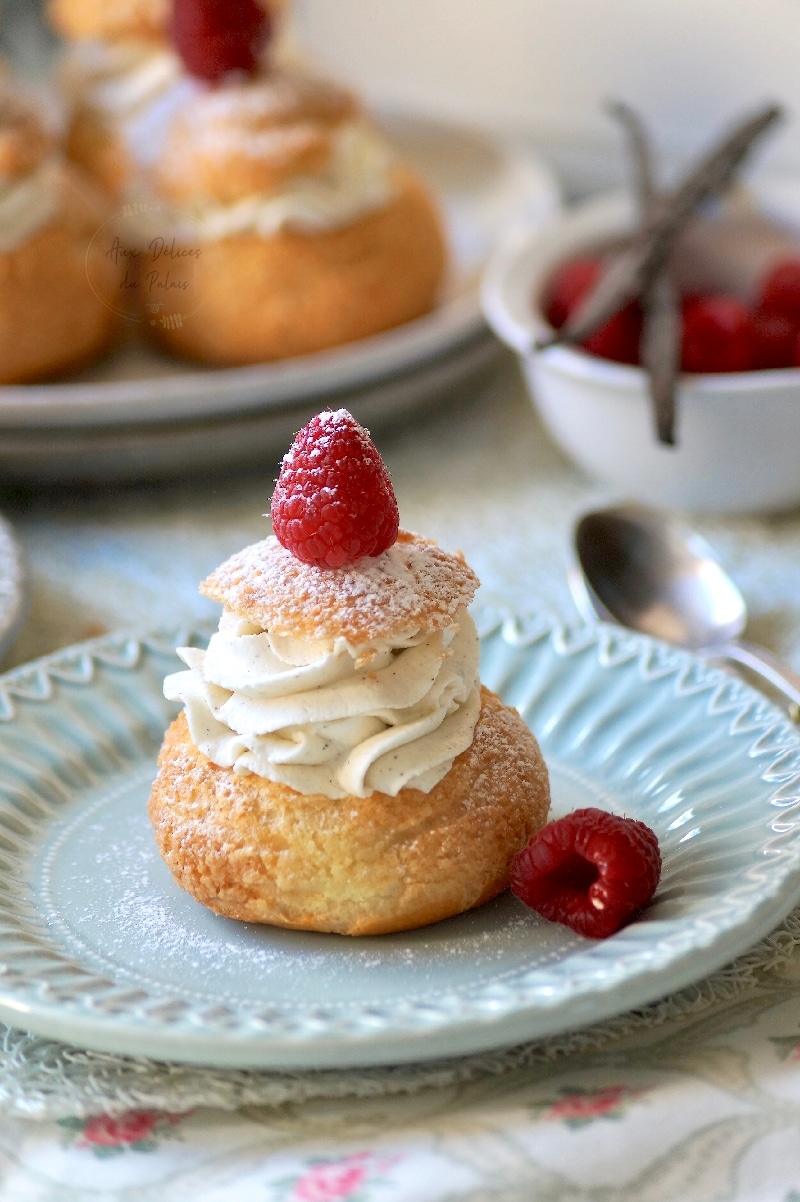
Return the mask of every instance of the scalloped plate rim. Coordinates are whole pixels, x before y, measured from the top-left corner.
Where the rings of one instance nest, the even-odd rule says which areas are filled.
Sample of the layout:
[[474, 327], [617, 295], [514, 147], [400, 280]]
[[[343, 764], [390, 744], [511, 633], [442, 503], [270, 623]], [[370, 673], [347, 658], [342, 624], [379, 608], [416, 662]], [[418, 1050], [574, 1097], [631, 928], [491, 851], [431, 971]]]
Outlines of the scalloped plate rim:
[[[769, 889], [760, 889], [754, 903], [733, 927], [734, 941], [723, 939], [732, 931], [709, 930], [706, 937], [693, 936], [689, 948], [668, 963], [626, 975], [624, 955], [615, 957], [622, 979], [608, 977], [574, 993], [567, 1019], [559, 1010], [565, 998], [510, 1000], [508, 987], [489, 984], [472, 991], [482, 1000], [459, 998], [462, 1012], [386, 1030], [326, 1028], [311, 1033], [307, 1027], [295, 1033], [245, 1030], [239, 1033], [120, 1020], [114, 1016], [74, 1011], [68, 1006], [22, 998], [4, 990], [0, 963], [0, 1020], [44, 1036], [109, 1052], [225, 1067], [292, 1068], [326, 1068], [428, 1060], [486, 1050], [557, 1033], [613, 1016], [689, 984], [739, 955], [769, 932], [800, 900], [800, 839], [796, 835], [793, 848], [779, 848], [775, 858], [785, 857], [783, 873], [773, 873]], [[667, 674], [691, 671], [702, 686], [725, 688], [732, 698], [730, 709], [755, 705], [763, 730], [779, 730], [788, 750], [800, 754], [800, 737], [785, 716], [752, 688], [689, 654], [648, 638], [608, 626], [569, 626], [537, 618], [526, 633], [516, 621], [495, 616], [480, 623], [484, 639], [496, 635], [520, 655], [541, 642], [597, 648], [600, 657], [616, 649], [618, 659], [598, 664], [599, 671], [655, 655]], [[162, 655], [186, 635], [176, 632], [121, 631], [63, 649], [0, 676], [0, 695], [21, 691], [42, 674], [57, 673], [88, 656], [127, 655], [132, 646], [151, 646]], [[517, 979], [516, 993], [523, 989], [526, 974]], [[590, 952], [609, 944], [586, 944]]]

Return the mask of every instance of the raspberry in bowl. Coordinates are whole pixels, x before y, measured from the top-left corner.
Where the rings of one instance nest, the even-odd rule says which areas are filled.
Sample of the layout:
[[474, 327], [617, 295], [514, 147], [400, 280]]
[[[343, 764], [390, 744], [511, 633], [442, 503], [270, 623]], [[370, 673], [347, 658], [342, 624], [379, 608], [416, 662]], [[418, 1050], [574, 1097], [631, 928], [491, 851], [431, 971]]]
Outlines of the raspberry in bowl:
[[[774, 366], [796, 351], [784, 312], [752, 298], [753, 330], [742, 333], [732, 358], [719, 358], [713, 331], [741, 317], [712, 305], [709, 319], [708, 297], [695, 297], [683, 309], [691, 309], [695, 357], [681, 374], [677, 391], [675, 445], [663, 445], [656, 437], [646, 375], [642, 367], [632, 362], [630, 318], [627, 331], [601, 331], [606, 343], [597, 348], [561, 344], [538, 350], [537, 344], [553, 336], [554, 324], [592, 274], [591, 264], [631, 233], [636, 223], [636, 207], [629, 193], [616, 193], [584, 202], [551, 223], [546, 229], [517, 229], [496, 252], [485, 274], [482, 292], [484, 313], [497, 336], [517, 353], [532, 402], [552, 440], [585, 474], [634, 501], [701, 512], [743, 514], [780, 512], [800, 505], [800, 366]], [[800, 187], [768, 183], [752, 186], [757, 209], [788, 228], [800, 222]], [[584, 264], [558, 296], [553, 306], [552, 284], [558, 270], [568, 263]]]

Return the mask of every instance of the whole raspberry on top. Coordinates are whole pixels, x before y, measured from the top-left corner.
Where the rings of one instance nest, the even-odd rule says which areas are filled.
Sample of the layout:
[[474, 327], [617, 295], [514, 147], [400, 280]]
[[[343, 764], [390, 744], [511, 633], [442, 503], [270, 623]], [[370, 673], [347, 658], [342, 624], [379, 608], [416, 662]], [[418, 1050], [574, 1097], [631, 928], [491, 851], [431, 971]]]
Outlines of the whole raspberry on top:
[[399, 524], [398, 508], [388, 471], [368, 432], [344, 409], [319, 413], [298, 434], [283, 461], [270, 506], [273, 528], [278, 541], [300, 561], [325, 568], [339, 568], [365, 556], [376, 556], [396, 542]]
[[590, 807], [577, 810], [543, 827], [513, 860], [511, 867], [511, 890], [518, 898], [547, 919], [562, 923], [581, 935], [592, 938], [604, 938], [616, 932], [651, 900], [660, 879], [661, 857], [656, 834], [644, 823]]
[[237, 71], [253, 74], [258, 70], [260, 55], [270, 36], [272, 24], [269, 14], [258, 0], [173, 0], [171, 31], [172, 42], [189, 73], [204, 80], [217, 81], [230, 72]]

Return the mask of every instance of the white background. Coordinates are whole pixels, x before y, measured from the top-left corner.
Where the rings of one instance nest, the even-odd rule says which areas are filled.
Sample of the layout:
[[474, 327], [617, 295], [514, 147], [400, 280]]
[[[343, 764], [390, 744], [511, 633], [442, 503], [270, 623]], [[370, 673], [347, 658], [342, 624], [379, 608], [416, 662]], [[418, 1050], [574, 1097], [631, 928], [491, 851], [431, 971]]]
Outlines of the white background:
[[523, 133], [553, 161], [572, 187], [580, 190], [619, 180], [623, 171], [619, 131], [603, 112], [603, 101], [614, 96], [634, 104], [648, 121], [665, 170], [702, 149], [740, 116], [769, 100], [784, 104], [788, 118], [759, 156], [764, 167], [800, 169], [800, 0], [294, 0], [296, 36], [319, 64], [362, 89], [368, 99]]

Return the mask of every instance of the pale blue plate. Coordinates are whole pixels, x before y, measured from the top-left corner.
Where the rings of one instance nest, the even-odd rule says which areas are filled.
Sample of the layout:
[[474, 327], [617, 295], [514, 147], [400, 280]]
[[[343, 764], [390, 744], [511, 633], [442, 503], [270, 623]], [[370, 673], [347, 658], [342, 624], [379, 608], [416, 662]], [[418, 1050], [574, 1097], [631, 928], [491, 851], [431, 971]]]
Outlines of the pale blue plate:
[[800, 738], [782, 714], [745, 685], [685, 654], [614, 628], [528, 629], [509, 624], [483, 635], [483, 679], [520, 709], [539, 737], [552, 774], [555, 814], [590, 803], [646, 820], [659, 835], [664, 858], [663, 881], [645, 917], [604, 942], [587, 941], [537, 917], [508, 895], [474, 912], [412, 933], [357, 940], [241, 924], [216, 917], [178, 889], [155, 850], [145, 811], [158, 745], [173, 710], [160, 694], [163, 676], [177, 664], [172, 648], [182, 637], [136, 639], [119, 634], [71, 649], [0, 677], [0, 1021], [40, 1034], [104, 1051], [223, 1066], [324, 1068], [429, 1059], [499, 1047], [594, 1022], [677, 989], [717, 968], [763, 936], [800, 900]]

